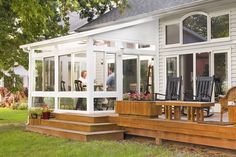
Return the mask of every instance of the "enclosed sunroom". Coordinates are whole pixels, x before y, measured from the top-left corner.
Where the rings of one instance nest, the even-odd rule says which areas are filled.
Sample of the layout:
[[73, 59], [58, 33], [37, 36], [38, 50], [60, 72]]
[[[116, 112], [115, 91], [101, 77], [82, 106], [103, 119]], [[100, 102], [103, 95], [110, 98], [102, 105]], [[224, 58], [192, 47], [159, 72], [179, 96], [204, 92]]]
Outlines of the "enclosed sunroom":
[[[94, 30], [57, 38], [20, 46], [29, 53], [29, 103], [30, 107], [35, 107], [47, 104], [51, 108], [56, 112], [93, 113], [110, 112], [114, 112], [114, 101], [123, 99], [123, 94], [131, 91], [142, 92], [148, 91], [153, 93], [156, 88], [154, 85], [156, 77], [154, 73], [157, 59], [156, 42], [156, 38], [157, 34], [155, 29], [156, 23], [153, 18], [148, 18], [128, 23]], [[84, 71], [87, 71], [86, 84], [79, 88], [78, 81]], [[114, 84], [113, 88], [109, 88], [107, 84], [110, 68], [114, 76]]]

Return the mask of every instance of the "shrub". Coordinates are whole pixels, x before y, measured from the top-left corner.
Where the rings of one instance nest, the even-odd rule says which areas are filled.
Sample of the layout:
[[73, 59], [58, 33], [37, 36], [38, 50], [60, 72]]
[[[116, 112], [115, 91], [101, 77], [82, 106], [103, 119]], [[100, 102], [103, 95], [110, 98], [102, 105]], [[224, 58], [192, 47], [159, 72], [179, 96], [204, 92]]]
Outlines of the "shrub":
[[20, 103], [18, 107], [16, 108], [19, 110], [27, 110], [28, 108], [28, 104], [26, 103]]
[[11, 103], [10, 108], [14, 110], [16, 110], [18, 108], [19, 104], [17, 103]]

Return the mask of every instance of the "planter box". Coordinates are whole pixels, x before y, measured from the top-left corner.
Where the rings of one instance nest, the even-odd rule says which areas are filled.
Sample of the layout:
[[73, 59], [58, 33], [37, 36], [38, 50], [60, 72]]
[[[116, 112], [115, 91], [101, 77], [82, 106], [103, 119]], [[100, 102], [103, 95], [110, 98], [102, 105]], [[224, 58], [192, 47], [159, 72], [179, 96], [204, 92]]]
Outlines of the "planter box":
[[140, 116], [153, 117], [157, 117], [162, 114], [162, 110], [161, 106], [157, 106], [154, 101], [116, 101], [115, 109], [116, 113], [123, 115], [131, 115]]
[[40, 125], [41, 123], [41, 119], [34, 119], [30, 118], [29, 121], [29, 125]]

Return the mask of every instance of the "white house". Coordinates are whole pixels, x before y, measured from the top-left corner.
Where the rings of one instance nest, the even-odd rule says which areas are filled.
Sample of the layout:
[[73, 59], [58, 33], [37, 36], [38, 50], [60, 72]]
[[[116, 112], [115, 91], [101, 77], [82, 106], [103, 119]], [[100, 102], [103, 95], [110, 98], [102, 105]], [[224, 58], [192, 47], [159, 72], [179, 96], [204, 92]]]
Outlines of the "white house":
[[[147, 73], [149, 65], [154, 67], [153, 79], [148, 80], [152, 85], [151, 92], [165, 92], [166, 78], [170, 75], [183, 77], [183, 91], [189, 91], [194, 93], [196, 84], [195, 80], [197, 76], [201, 75], [210, 76], [214, 75], [222, 80], [225, 90], [236, 84], [236, 5], [236, 0], [129, 0], [130, 7], [125, 10], [124, 14], [120, 14], [118, 9], [113, 10], [78, 29], [77, 33], [70, 35], [44, 41], [23, 45], [20, 47], [30, 54], [29, 61], [29, 71], [30, 75], [29, 84], [29, 98], [30, 106], [35, 106], [45, 103], [49, 104], [58, 112], [94, 113], [101, 112], [112, 112], [114, 108], [114, 100], [121, 100], [124, 93], [128, 92], [133, 89], [139, 91], [145, 91], [148, 78]], [[87, 70], [87, 87], [82, 91], [77, 91], [75, 80], [78, 80], [83, 70]], [[112, 90], [108, 89], [106, 83], [109, 69], [112, 69], [115, 74], [116, 86]]]

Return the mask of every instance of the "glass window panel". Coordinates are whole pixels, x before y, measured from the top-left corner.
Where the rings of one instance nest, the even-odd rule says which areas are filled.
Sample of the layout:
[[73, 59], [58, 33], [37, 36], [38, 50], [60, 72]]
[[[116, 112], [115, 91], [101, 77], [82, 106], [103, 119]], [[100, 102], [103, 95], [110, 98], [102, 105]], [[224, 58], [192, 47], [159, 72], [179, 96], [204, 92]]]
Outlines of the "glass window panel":
[[222, 83], [222, 88], [225, 93], [227, 90], [228, 83], [227, 72], [228, 74], [227, 67], [227, 53], [216, 53], [218, 54], [214, 54], [214, 68], [215, 78], [220, 80], [219, 81]]
[[37, 91], [43, 91], [43, 60], [37, 60], [39, 59], [35, 60], [35, 65], [34, 78], [34, 82], [35, 80], [34, 85], [34, 90]]
[[196, 57], [196, 76], [209, 76], [209, 53], [200, 53], [202, 54], [197, 54]]
[[110, 110], [114, 110], [114, 106], [116, 99], [117, 98], [95, 98], [94, 101], [94, 111], [103, 111]]
[[138, 88], [137, 83], [137, 56], [135, 55], [123, 55], [123, 93], [135, 92], [138, 91], [137, 86]]
[[177, 57], [173, 57], [171, 58], [167, 58], [166, 61], [166, 67], [167, 77], [170, 76], [175, 76], [176, 78], [177, 74]]
[[179, 25], [180, 24], [174, 24], [172, 25], [167, 25], [166, 28], [166, 45], [175, 44], [179, 43], [180, 41]]
[[153, 73], [153, 66], [154, 58], [151, 56], [140, 56], [140, 73], [141, 77], [140, 84], [140, 92], [147, 93], [145, 92], [153, 93], [153, 82], [154, 78]]
[[47, 91], [54, 91], [55, 79], [55, 66], [54, 57], [47, 57], [49, 58], [44, 58], [44, 90]]
[[107, 73], [106, 84], [107, 91], [116, 91], [116, 61], [115, 63], [116, 59], [115, 54], [106, 54]]
[[59, 109], [64, 110], [75, 110], [86, 111], [87, 109], [87, 99], [85, 98], [59, 98]]
[[97, 91], [103, 91], [105, 90], [104, 87], [105, 83], [106, 85], [105, 78], [105, 52], [96, 52], [95, 55], [96, 56], [95, 59], [95, 77], [94, 90]]
[[86, 53], [77, 53], [79, 54], [75, 54], [74, 61], [74, 65], [73, 82], [73, 87], [74, 91], [85, 91], [87, 90], [86, 86], [87, 88], [87, 70], [86, 57]]
[[59, 91], [71, 91], [71, 55], [66, 55], [62, 56], [59, 56], [59, 74], [58, 72], [59, 76]]
[[212, 17], [211, 20], [211, 38], [213, 39], [220, 38], [229, 37], [229, 15], [227, 14], [228, 15], [223, 15], [215, 17]]
[[207, 41], [207, 16], [199, 14], [198, 14], [187, 17], [183, 22], [183, 43], [186, 44], [191, 43], [202, 42]]
[[55, 107], [55, 99], [51, 97], [33, 97], [32, 103], [32, 107], [41, 107], [47, 105], [49, 108], [54, 109]]

